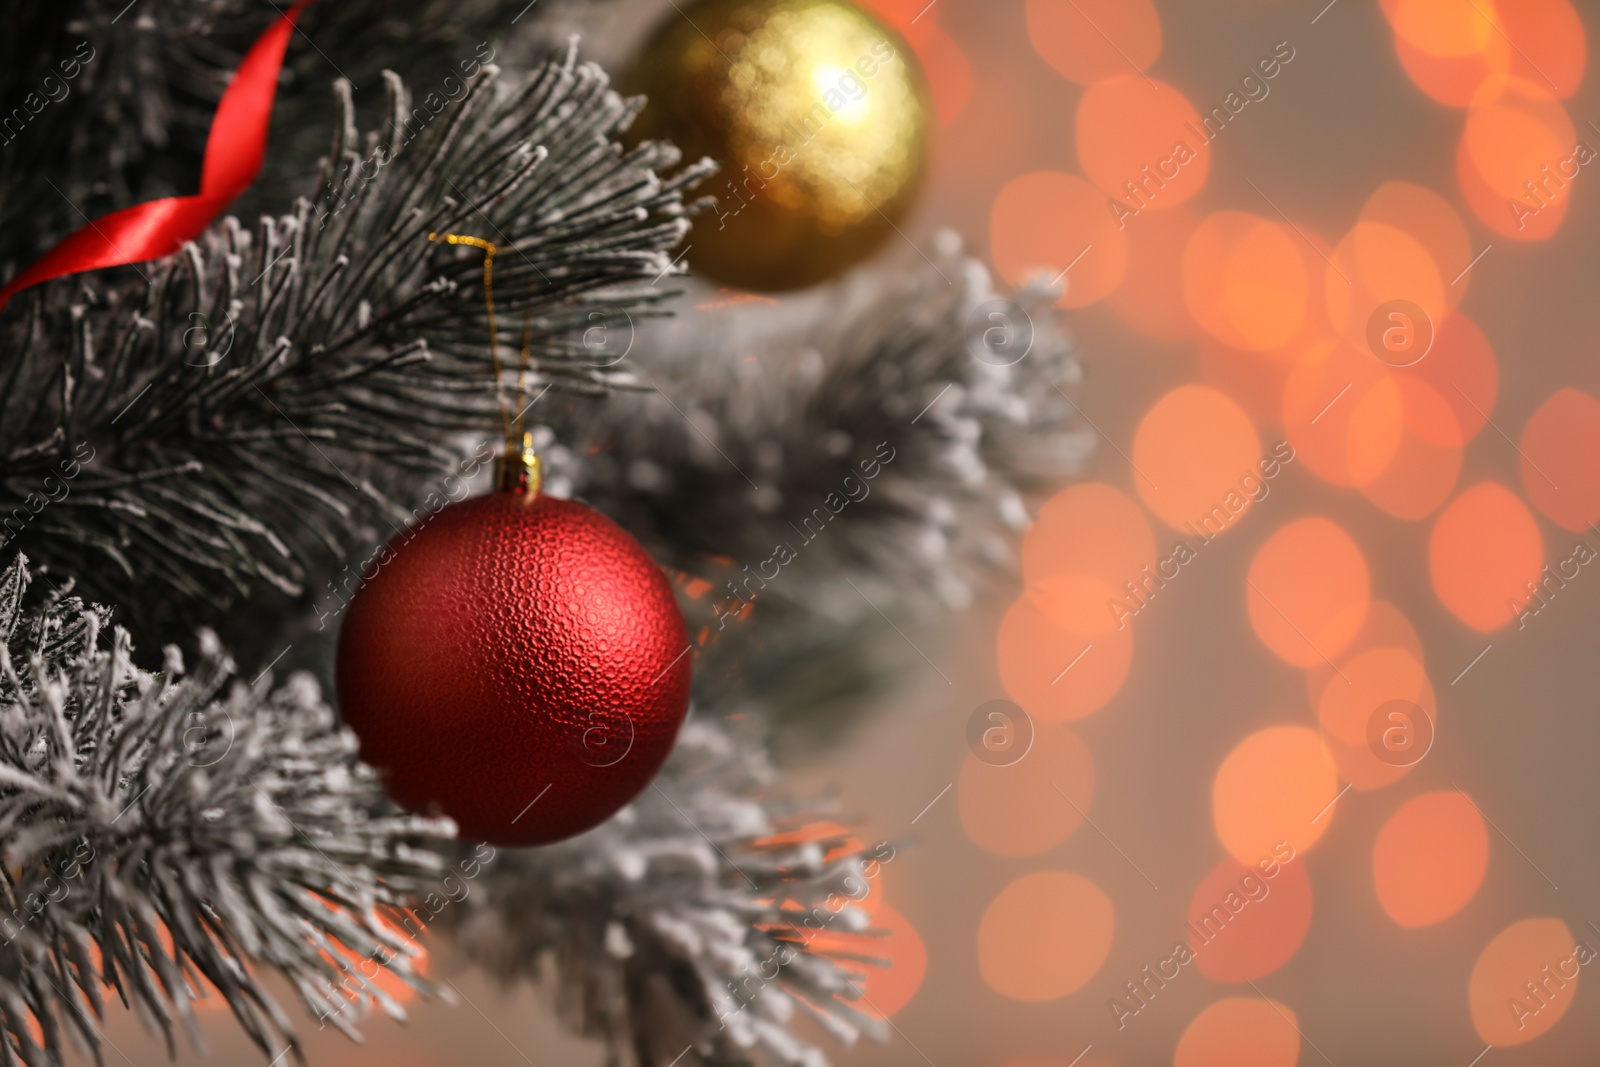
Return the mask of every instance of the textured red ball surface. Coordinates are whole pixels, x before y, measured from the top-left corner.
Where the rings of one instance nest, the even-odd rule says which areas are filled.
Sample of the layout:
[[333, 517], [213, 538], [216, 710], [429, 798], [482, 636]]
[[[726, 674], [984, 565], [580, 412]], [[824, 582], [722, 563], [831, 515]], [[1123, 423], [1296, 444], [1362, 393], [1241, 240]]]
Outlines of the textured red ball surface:
[[337, 684], [343, 718], [360, 738], [362, 758], [380, 770], [395, 802], [413, 810], [442, 812], [456, 820], [461, 837], [511, 846], [548, 843], [579, 833], [605, 820], [647, 785], [668, 755], [687, 709], [690, 673], [686, 627], [667, 579], [638, 542], [610, 520], [582, 504], [500, 490], [449, 506], [394, 539], [350, 604], [338, 647]]

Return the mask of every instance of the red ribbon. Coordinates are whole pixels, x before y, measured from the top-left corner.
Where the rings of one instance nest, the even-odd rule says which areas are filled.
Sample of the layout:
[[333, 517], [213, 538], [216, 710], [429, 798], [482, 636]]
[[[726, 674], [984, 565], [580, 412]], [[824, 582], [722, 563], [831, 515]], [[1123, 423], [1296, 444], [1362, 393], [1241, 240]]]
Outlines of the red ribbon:
[[74, 231], [0, 290], [0, 309], [18, 291], [42, 282], [78, 272], [145, 261], [171, 255], [200, 234], [257, 177], [263, 161], [276, 86], [286, 48], [300, 13], [312, 0], [298, 0], [281, 18], [265, 31], [242, 60], [217, 107], [206, 145], [199, 195], [158, 199], [112, 212]]

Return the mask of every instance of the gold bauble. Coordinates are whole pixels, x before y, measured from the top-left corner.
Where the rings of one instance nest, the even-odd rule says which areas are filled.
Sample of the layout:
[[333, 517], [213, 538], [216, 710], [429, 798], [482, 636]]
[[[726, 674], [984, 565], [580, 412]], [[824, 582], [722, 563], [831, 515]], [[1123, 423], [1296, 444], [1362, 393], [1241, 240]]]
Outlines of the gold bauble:
[[676, 5], [646, 46], [624, 87], [649, 99], [631, 135], [671, 140], [691, 159], [709, 155], [722, 169], [695, 191], [715, 197], [715, 208], [697, 216], [688, 240], [690, 265], [716, 280], [750, 289], [789, 290], [829, 279], [870, 254], [892, 235], [913, 200], [924, 169], [931, 115], [924, 77], [912, 51], [898, 35], [863, 10], [842, 0], [704, 0]]

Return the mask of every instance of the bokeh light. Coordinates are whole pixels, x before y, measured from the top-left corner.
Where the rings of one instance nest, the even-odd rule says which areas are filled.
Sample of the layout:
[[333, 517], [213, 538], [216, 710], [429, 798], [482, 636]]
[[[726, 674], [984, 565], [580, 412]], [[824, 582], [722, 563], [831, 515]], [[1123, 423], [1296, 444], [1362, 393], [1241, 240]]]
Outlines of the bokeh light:
[[1566, 530], [1580, 532], [1600, 521], [1600, 441], [1600, 401], [1580, 390], [1565, 387], [1552, 395], [1532, 414], [1523, 431], [1519, 448], [1522, 483], [1531, 503], [1549, 519]]
[[1073, 0], [1069, 4], [1052, 0], [1027, 0], [1026, 11], [1028, 36], [1037, 53], [1064, 78], [1085, 84], [1118, 75], [1144, 72], [1161, 53], [1162, 33], [1159, 16], [1152, 0]]
[[1458, 304], [1470, 285], [1470, 273], [1456, 278], [1470, 263], [1474, 254], [1466, 227], [1460, 216], [1447, 200], [1431, 189], [1406, 181], [1386, 181], [1363, 204], [1360, 221], [1381, 224], [1406, 233], [1422, 245], [1447, 284], [1443, 291], [1447, 303], [1452, 307]]
[[1562, 100], [1573, 96], [1580, 86], [1586, 63], [1586, 33], [1577, 11], [1569, 0], [1502, 0], [1494, 5], [1495, 14], [1506, 38], [1513, 44], [1508, 57], [1510, 75], [1538, 84]]
[[1516, 606], [1528, 602], [1544, 562], [1542, 540], [1536, 522], [1523, 502], [1497, 482], [1483, 482], [1462, 492], [1436, 518], [1429, 546], [1430, 575], [1436, 595], [1455, 616], [1472, 628], [1488, 633], [1513, 621], [1517, 614]]
[[1519, 240], [1542, 240], [1554, 235], [1569, 205], [1571, 177], [1577, 173], [1576, 165], [1568, 165], [1566, 177], [1558, 172], [1563, 162], [1572, 158], [1577, 138], [1570, 116], [1551, 94], [1535, 82], [1518, 78], [1492, 77], [1479, 89], [1468, 115], [1457, 153], [1457, 173], [1465, 200], [1480, 220], [1501, 235]]
[[1116, 606], [1130, 602], [1125, 591], [1092, 574], [1067, 573], [1052, 575], [1030, 586], [1025, 595], [1055, 626], [1071, 634], [1087, 637], [1099, 635], [1126, 625], [1128, 609]]
[[1425, 661], [1420, 637], [1410, 619], [1399, 607], [1389, 601], [1374, 600], [1370, 604], [1361, 630], [1340, 656], [1334, 657], [1334, 664], [1320, 663], [1306, 669], [1307, 692], [1311, 708], [1317, 708], [1327, 683], [1337, 678], [1343, 684], [1350, 684], [1336, 674], [1336, 666], [1340, 667], [1358, 654], [1374, 648], [1392, 647], [1406, 650], [1419, 664]]
[[1455, 486], [1462, 467], [1461, 429], [1452, 405], [1423, 379], [1388, 373], [1354, 403], [1348, 428], [1347, 454], [1352, 481], [1373, 504], [1394, 517], [1414, 521], [1428, 516], [1444, 503]]
[[1183, 262], [1183, 293], [1189, 312], [1212, 337], [1233, 348], [1262, 351], [1285, 346], [1299, 334], [1307, 312], [1310, 282], [1295, 234], [1276, 222], [1244, 211], [1218, 211], [1206, 217], [1193, 232], [1185, 248]]
[[1237, 997], [1223, 999], [1208, 1006], [1188, 1025], [1179, 1040], [1173, 1059], [1173, 1067], [1293, 1067], [1298, 1061], [1300, 1040], [1296, 1015], [1280, 1002], [1264, 999]]
[[1075, 635], [1055, 625], [1032, 598], [1026, 596], [1015, 603], [1002, 619], [997, 639], [997, 661], [1001, 683], [1009, 697], [1040, 722], [1074, 720], [1098, 710], [1118, 691], [1127, 675], [1132, 655], [1132, 626], [1114, 629], [1088, 637]]
[[1318, 732], [1305, 727], [1284, 725], [1265, 728], [1248, 736], [1225, 758], [1215, 777], [1213, 788], [1213, 817], [1218, 836], [1227, 852], [1242, 863], [1252, 866], [1287, 844], [1298, 855], [1313, 844], [1333, 821], [1337, 810], [1329, 807], [1339, 790], [1334, 762]]
[[1008, 182], [996, 197], [990, 216], [991, 255], [998, 271], [1010, 284], [1019, 286], [1042, 277], [1065, 287], [1059, 305], [1079, 308], [1103, 298], [1118, 285], [1126, 265], [1126, 238], [1107, 208], [1105, 196], [1081, 177], [1061, 172], [1042, 171], [1025, 174]]
[[1355, 413], [1355, 403], [1380, 381], [1388, 371], [1376, 358], [1339, 339], [1328, 339], [1310, 346], [1291, 369], [1283, 389], [1283, 427], [1298, 459], [1323, 480], [1333, 485], [1352, 486], [1354, 482], [1349, 460], [1350, 425]]
[[1454, 418], [1446, 419], [1429, 409], [1413, 404], [1405, 412], [1408, 426], [1425, 440], [1438, 445], [1464, 445], [1482, 429], [1495, 405], [1499, 386], [1499, 370], [1493, 349], [1480, 328], [1464, 314], [1452, 312], [1436, 328], [1433, 346], [1422, 359], [1410, 366], [1391, 369], [1390, 374], [1403, 383], [1418, 381], [1428, 384], [1449, 407]]
[[1314, 516], [1292, 521], [1274, 532], [1254, 555], [1247, 575], [1247, 602], [1251, 625], [1257, 637], [1278, 657], [1300, 668], [1331, 661], [1361, 631], [1370, 597], [1370, 578], [1362, 550], [1342, 528], [1325, 517]]
[[1442, 321], [1449, 306], [1445, 296], [1446, 281], [1426, 246], [1408, 232], [1380, 222], [1359, 221], [1336, 246], [1324, 272], [1328, 318], [1334, 328], [1352, 344], [1365, 348], [1368, 342], [1369, 323], [1382, 306], [1401, 299], [1416, 305], [1434, 324]]
[[1148, 508], [1170, 526], [1206, 539], [1233, 527], [1251, 505], [1251, 486], [1259, 484], [1261, 448], [1253, 423], [1237, 403], [1216, 389], [1188, 384], [1165, 394], [1145, 415], [1136, 432], [1132, 454], [1137, 491]]
[[1163, 210], [1195, 195], [1204, 187], [1210, 164], [1210, 143], [1193, 131], [1202, 129], [1200, 117], [1191, 103], [1173, 87], [1147, 77], [1128, 75], [1098, 80], [1086, 89], [1077, 107], [1075, 128], [1079, 162], [1088, 178], [1106, 194], [1131, 211]]
[[1199, 972], [1216, 981], [1235, 982], [1254, 981], [1279, 969], [1296, 953], [1310, 929], [1313, 907], [1311, 882], [1301, 862], [1256, 864], [1248, 867], [1229, 856], [1210, 871], [1192, 894], [1187, 912], [1189, 940]]
[[1482, 50], [1460, 55], [1443, 56], [1431, 54], [1397, 34], [1395, 40], [1396, 52], [1406, 73], [1417, 87], [1433, 99], [1453, 107], [1468, 107], [1485, 81], [1492, 76], [1507, 74], [1510, 69], [1511, 48], [1504, 38], [1494, 34]]
[[1430, 792], [1409, 799], [1388, 819], [1378, 833], [1373, 849], [1373, 870], [1376, 893], [1385, 912], [1401, 927], [1418, 927], [1437, 923], [1459, 912], [1476, 894], [1488, 867], [1489, 841], [1484, 819], [1467, 796], [1457, 792]]
[[[1490, 16], [1473, 0], [1387, 0], [1383, 7], [1397, 35], [1428, 54], [1447, 57], [1469, 55], [1482, 51], [1496, 36], [1496, 28]], [[1495, 5], [1489, 5], [1488, 10], [1492, 12]]]
[[1042, 722], [1035, 725], [1031, 748], [1015, 764], [995, 765], [970, 754], [964, 760], [956, 783], [960, 821], [969, 839], [980, 848], [997, 855], [1019, 857], [1041, 854], [1066, 840], [1080, 825], [1092, 802], [1095, 778], [1094, 760], [1088, 746], [1069, 727]]
[[1539, 917], [1520, 920], [1499, 932], [1482, 951], [1473, 968], [1469, 982], [1469, 1002], [1473, 1023], [1480, 1038], [1488, 1044], [1502, 1047], [1520, 1045], [1542, 1036], [1558, 1023], [1576, 998], [1581, 965], [1575, 951], [1576, 942], [1566, 924], [1558, 918]]
[[1119, 615], [1108, 608], [1108, 599], [1125, 597], [1124, 583], [1132, 581], [1137, 585], [1145, 568], [1157, 564], [1156, 542], [1147, 517], [1132, 497], [1104, 483], [1081, 483], [1057, 493], [1044, 506], [1022, 540], [1021, 554], [1023, 575], [1035, 604], [1057, 625], [1073, 633], [1088, 636], [1116, 627]]
[[998, 993], [1019, 1001], [1036, 1002], [1061, 998], [1084, 986], [1099, 970], [1111, 948], [1115, 923], [1112, 901], [1100, 888], [1079, 874], [1061, 871], [1043, 871], [1023, 875], [1006, 886], [985, 910], [978, 927], [977, 950], [979, 971], [984, 981]]
[[1347, 429], [1346, 454], [1351, 480], [1358, 488], [1370, 484], [1386, 471], [1395, 458], [1405, 434], [1405, 409], [1399, 385], [1392, 374], [1384, 373], [1364, 394], [1352, 398], [1353, 407]]
[[1436, 100], [1455, 107], [1468, 107], [1483, 84], [1493, 76], [1513, 75], [1538, 84], [1560, 99], [1572, 96], [1580, 84], [1586, 60], [1586, 36], [1578, 14], [1568, 0], [1517, 0], [1493, 4], [1485, 0], [1383, 0], [1383, 6], [1396, 32], [1395, 45], [1405, 71], [1419, 88]]
[[1362, 791], [1384, 787], [1405, 776], [1423, 755], [1390, 749], [1373, 751], [1371, 733], [1374, 715], [1386, 716], [1385, 707], [1398, 700], [1416, 707], [1404, 710], [1404, 716], [1426, 715], [1428, 723], [1394, 722], [1385, 717], [1382, 726], [1415, 731], [1415, 737], [1396, 737], [1398, 747], [1426, 737], [1431, 742], [1439, 724], [1436, 696], [1418, 651], [1403, 647], [1381, 646], [1367, 649], [1346, 659], [1322, 688], [1316, 711], [1323, 736], [1341, 777]]

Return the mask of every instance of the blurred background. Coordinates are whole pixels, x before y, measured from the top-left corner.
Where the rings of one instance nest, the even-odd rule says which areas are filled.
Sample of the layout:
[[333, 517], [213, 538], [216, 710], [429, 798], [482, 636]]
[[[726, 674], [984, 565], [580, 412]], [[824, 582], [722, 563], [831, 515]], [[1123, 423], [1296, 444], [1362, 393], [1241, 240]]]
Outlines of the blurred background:
[[[1035, 501], [1015, 586], [933, 627], [885, 635], [885, 654], [906, 661], [902, 684], [826, 746], [797, 746], [786, 767], [794, 790], [836, 790], [866, 839], [896, 842], [871, 901], [895, 966], [865, 988], [893, 1025], [888, 1043], [838, 1051], [838, 1064], [1082, 1067], [1151, 1064], [1590, 1064], [1600, 1055], [1600, 982], [1584, 965], [1600, 947], [1600, 739], [1594, 635], [1600, 630], [1600, 434], [1593, 284], [1600, 219], [1600, 108], [1586, 64], [1595, 17], [1564, 0], [934, 0], [875, 0], [924, 65], [939, 118], [922, 195], [880, 257], [912, 260], [948, 228], [1008, 282], [1055, 278], [1085, 374], [1071, 394], [1097, 444], [1082, 481]], [[564, 1035], [536, 993], [497, 990], [441, 947], [431, 965], [462, 997], [455, 1007], [417, 1003], [406, 1025], [375, 1019], [361, 1048], [330, 1032], [312, 1037], [311, 1059], [324, 1065], [601, 1064], [601, 1049]], [[618, 72], [675, 4], [640, 1], [572, 10], [587, 56]], [[156, 1064], [166, 1055], [127, 1015], [110, 1023], [111, 1060]], [[230, 1024], [208, 1030], [223, 1062], [257, 1056]]]

